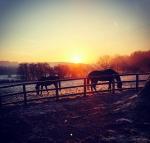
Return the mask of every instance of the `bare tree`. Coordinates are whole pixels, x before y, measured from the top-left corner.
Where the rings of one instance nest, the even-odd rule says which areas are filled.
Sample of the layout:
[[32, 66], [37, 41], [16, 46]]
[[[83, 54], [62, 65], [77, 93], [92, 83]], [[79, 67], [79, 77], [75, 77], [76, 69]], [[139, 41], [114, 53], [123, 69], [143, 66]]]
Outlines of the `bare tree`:
[[59, 75], [61, 78], [64, 78], [68, 76], [70, 71], [68, 66], [66, 65], [58, 65], [54, 67], [55, 74]]
[[106, 69], [111, 67], [111, 57], [109, 55], [105, 55], [105, 56], [100, 57], [97, 63], [98, 68], [101, 69]]
[[26, 81], [27, 80], [29, 79], [29, 75], [28, 72], [29, 74], [28, 69], [28, 64], [26, 63], [22, 63], [24, 64], [20, 64], [18, 68], [18, 73], [21, 77], [21, 79]]

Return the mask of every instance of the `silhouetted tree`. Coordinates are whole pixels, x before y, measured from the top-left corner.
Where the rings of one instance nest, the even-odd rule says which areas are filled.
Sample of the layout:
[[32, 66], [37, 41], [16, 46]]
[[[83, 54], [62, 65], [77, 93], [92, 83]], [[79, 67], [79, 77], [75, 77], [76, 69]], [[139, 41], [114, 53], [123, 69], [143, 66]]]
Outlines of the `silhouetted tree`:
[[48, 63], [37, 63], [36, 66], [36, 75], [37, 79], [41, 78], [42, 77], [46, 77], [49, 73], [49, 71], [50, 67]]
[[118, 56], [112, 57], [108, 56], [104, 56], [100, 58], [99, 59], [97, 63], [97, 68], [99, 69], [112, 68], [118, 71], [127, 72], [141, 72], [150, 71], [150, 51], [137, 51], [128, 56]]
[[62, 78], [68, 77], [70, 71], [68, 66], [66, 65], [56, 65], [58, 66], [54, 66], [55, 75], [56, 74], [60, 76], [60, 78]]
[[20, 64], [18, 68], [18, 74], [21, 75], [21, 80], [29, 80], [29, 76], [28, 72], [29, 74], [28, 65], [27, 63], [22, 63], [24, 64]]
[[24, 64], [20, 64], [18, 68], [18, 74], [21, 75], [23, 81], [24, 80], [36, 80], [42, 78], [40, 77], [45, 77], [51, 75], [55, 74], [54, 73], [54, 69], [50, 67], [48, 63], [36, 63], [38, 64], [33, 63], [29, 64], [25, 63]]
[[29, 76], [29, 79], [32, 80], [36, 80], [37, 79], [37, 75], [36, 72], [37, 74], [36, 69], [36, 64], [29, 64], [29, 68], [28, 66], [29, 70], [29, 74], [28, 72]]
[[106, 69], [111, 67], [111, 57], [109, 55], [105, 55], [105, 56], [100, 57], [97, 63], [98, 67], [98, 69]]

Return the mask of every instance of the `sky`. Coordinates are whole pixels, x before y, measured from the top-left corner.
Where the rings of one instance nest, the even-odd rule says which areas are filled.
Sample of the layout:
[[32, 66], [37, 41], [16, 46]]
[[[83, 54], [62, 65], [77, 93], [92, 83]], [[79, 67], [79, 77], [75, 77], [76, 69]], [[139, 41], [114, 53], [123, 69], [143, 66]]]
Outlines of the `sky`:
[[149, 41], [150, 33], [150, 0], [0, 0], [0, 60], [23, 62], [71, 62], [94, 63], [100, 56], [107, 55], [127, 55], [135, 51], [144, 50], [150, 50], [150, 39]]

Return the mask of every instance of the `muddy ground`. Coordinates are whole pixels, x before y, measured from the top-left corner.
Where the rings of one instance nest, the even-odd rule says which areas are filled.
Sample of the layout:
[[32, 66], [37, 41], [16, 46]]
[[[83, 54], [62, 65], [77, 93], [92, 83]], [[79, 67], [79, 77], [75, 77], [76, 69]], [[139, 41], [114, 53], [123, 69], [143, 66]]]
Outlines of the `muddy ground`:
[[39, 103], [32, 103], [26, 106], [21, 105], [18, 106], [6, 107], [1, 110], [0, 121], [0, 142], [3, 143], [150, 143], [150, 121], [145, 117], [135, 110], [136, 103], [138, 99], [137, 94], [133, 91], [124, 91], [113, 94], [103, 93], [99, 93], [85, 97], [81, 97], [74, 99], [63, 99], [59, 101], [50, 101]]

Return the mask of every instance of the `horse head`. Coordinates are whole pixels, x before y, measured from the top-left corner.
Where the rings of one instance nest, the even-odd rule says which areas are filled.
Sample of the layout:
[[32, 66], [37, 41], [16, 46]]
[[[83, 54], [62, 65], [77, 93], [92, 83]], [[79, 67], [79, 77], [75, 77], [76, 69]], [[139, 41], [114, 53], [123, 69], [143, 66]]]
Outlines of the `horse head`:
[[122, 90], [122, 83], [119, 73], [115, 72], [115, 75], [113, 75], [117, 82], [117, 87], [121, 92]]

